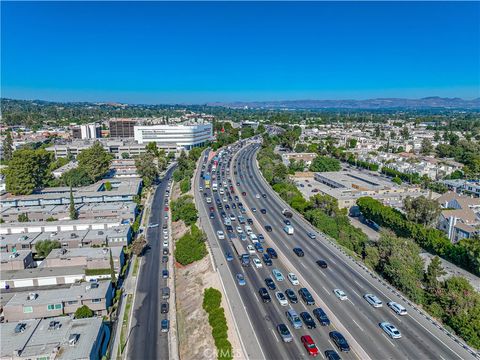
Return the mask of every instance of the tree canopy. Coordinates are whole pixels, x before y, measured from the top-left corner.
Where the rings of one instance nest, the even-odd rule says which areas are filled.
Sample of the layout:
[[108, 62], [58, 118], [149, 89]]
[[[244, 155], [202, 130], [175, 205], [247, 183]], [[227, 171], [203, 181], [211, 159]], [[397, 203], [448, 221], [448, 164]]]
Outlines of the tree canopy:
[[112, 155], [105, 150], [101, 144], [97, 141], [89, 148], [81, 151], [77, 158], [80, 168], [84, 169], [92, 181], [97, 181], [101, 179], [109, 170], [111, 163]]

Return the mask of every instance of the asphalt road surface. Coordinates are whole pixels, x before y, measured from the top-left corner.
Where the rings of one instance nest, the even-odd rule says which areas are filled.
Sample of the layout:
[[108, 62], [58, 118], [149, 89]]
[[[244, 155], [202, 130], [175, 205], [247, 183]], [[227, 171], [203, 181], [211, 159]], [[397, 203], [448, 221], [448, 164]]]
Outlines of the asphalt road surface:
[[167, 286], [167, 279], [163, 279], [161, 274], [162, 270], [167, 268], [165, 263], [162, 263], [162, 244], [163, 240], [162, 225], [168, 221], [164, 218], [165, 191], [168, 187], [168, 182], [175, 167], [168, 171], [155, 191], [148, 224], [158, 224], [158, 226], [147, 229], [147, 244], [139, 272], [135, 300], [133, 307], [133, 315], [130, 332], [128, 339], [128, 359], [169, 359], [168, 334], [161, 332], [161, 319], [168, 318], [169, 314], [161, 314], [160, 307], [162, 300], [161, 291], [163, 287]]
[[[259, 145], [249, 145], [239, 152], [235, 163], [239, 172], [235, 180], [240, 182], [239, 192], [246, 192], [246, 196], [241, 196], [240, 201], [249, 208], [246, 215], [255, 218], [254, 223], [260, 227], [269, 224], [274, 230], [267, 234], [263, 228], [262, 233], [266, 235], [267, 244], [272, 246], [281, 254], [288, 269], [294, 272], [312, 293], [316, 299], [320, 298], [325, 304], [327, 314], [334, 314], [347, 330], [349, 334], [344, 334], [348, 338], [353, 337], [361, 348], [373, 359], [474, 359], [473, 355], [460, 344], [455, 341], [392, 291], [391, 287], [383, 284], [329, 242], [323, 234], [318, 232], [296, 214], [290, 220], [295, 230], [293, 235], [287, 235], [283, 230], [285, 217], [280, 212], [286, 205], [263, 180], [256, 165], [255, 154]], [[403, 335], [401, 339], [391, 339], [381, 330], [378, 324], [383, 321], [387, 321], [395, 325]], [[385, 305], [390, 301], [394, 301], [406, 306], [409, 315], [400, 317]], [[383, 301], [384, 307], [374, 308], [362, 298], [365, 293], [375, 294]], [[341, 301], [332, 294], [334, 288], [340, 288], [346, 292], [349, 300]], [[305, 253], [304, 257], [299, 258], [291, 251], [295, 247], [301, 247]], [[320, 259], [327, 260], [329, 269], [320, 269], [315, 262]], [[314, 334], [321, 333], [320, 338], [325, 338], [327, 333], [324, 329], [316, 329]], [[315, 232], [317, 236], [314, 241], [307, 236], [308, 232]], [[256, 199], [256, 194], [267, 194], [267, 198]], [[258, 210], [262, 208], [267, 208], [267, 214], [261, 214]], [[320, 351], [325, 351], [324, 342], [320, 342]], [[256, 208], [257, 212], [252, 212], [251, 208]]]

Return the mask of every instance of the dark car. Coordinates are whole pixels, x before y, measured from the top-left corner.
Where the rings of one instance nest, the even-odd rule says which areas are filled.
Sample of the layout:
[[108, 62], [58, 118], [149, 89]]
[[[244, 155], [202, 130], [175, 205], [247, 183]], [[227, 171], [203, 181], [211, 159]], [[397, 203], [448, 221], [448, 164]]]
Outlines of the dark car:
[[232, 209], [236, 209], [237, 207], [235, 203], [232, 203], [232, 207], [231, 205]]
[[276, 288], [276, 286], [273, 280], [269, 277], [267, 278], [265, 278], [265, 283], [270, 290], [275, 290]]
[[162, 277], [164, 278], [168, 278], [169, 276], [169, 271], [167, 269], [163, 269], [165, 270], [162, 270]]
[[284, 222], [286, 225], [291, 225], [291, 222], [287, 219], [285, 219]]
[[214, 213], [212, 211], [209, 216], [211, 218], [209, 219], [214, 219], [215, 217]]
[[161, 306], [161, 313], [168, 313], [169, 311], [169, 304], [165, 302], [166, 303], [162, 303]]
[[169, 256], [165, 255], [163, 256], [162, 257], [162, 263], [167, 263], [168, 261], [168, 257]]
[[258, 242], [254, 244], [254, 246], [257, 252], [262, 253], [264, 252], [264, 249], [262, 245], [260, 245], [262, 244]]
[[266, 266], [272, 266], [273, 263], [269, 255], [265, 253], [264, 253], [262, 257], [264, 262]]
[[265, 198], [268, 196], [266, 194], [262, 194], [262, 197]]
[[169, 253], [169, 249], [167, 248], [163, 248], [162, 251], [163, 256], [164, 255], [168, 255]]
[[299, 257], [303, 257], [304, 255], [304, 253], [302, 249], [297, 247], [298, 248], [293, 248], [293, 252]]
[[265, 228], [267, 232], [272, 232], [272, 227], [270, 225], [266, 225]]
[[324, 353], [327, 360], [341, 360], [341, 359], [337, 352], [333, 350], [326, 350]]
[[246, 196], [246, 192], [242, 192], [242, 195], [245, 196]]
[[253, 220], [251, 218], [247, 218], [247, 224], [252, 225], [253, 225]]
[[295, 293], [292, 289], [289, 288], [285, 290], [285, 294], [288, 299], [290, 302], [291, 303], [298, 303], [298, 298]]
[[225, 209], [230, 209], [230, 207], [227, 203], [225, 206]]
[[266, 288], [263, 287], [259, 289], [259, 293], [260, 297], [264, 303], [271, 302], [271, 298]]
[[333, 331], [329, 333], [329, 336], [335, 344], [339, 349], [339, 350], [344, 352], [348, 352], [350, 351], [350, 347], [347, 341], [341, 333], [337, 331]]
[[326, 262], [327, 261], [321, 260], [317, 260], [316, 262], [319, 267], [323, 268], [327, 268], [328, 266]]
[[168, 332], [169, 330], [169, 320], [167, 319], [163, 319], [161, 322], [161, 332]]
[[315, 302], [310, 292], [306, 288], [302, 288], [298, 290], [299, 295], [301, 296], [306, 305], [315, 305]]
[[313, 310], [313, 313], [314, 315], [322, 326], [326, 326], [330, 325], [330, 321], [324, 310], [320, 308], [317, 308]]
[[233, 231], [233, 227], [231, 225], [227, 225], [226, 228], [227, 232], [232, 233]]
[[316, 328], [316, 324], [311, 315], [307, 312], [302, 312], [301, 311], [300, 316], [305, 325], [308, 329]]
[[263, 214], [266, 214], [267, 210], [263, 208], [259, 211]]
[[267, 248], [266, 251], [269, 256], [273, 259], [277, 259], [278, 257], [277, 253], [276, 252], [273, 248]]

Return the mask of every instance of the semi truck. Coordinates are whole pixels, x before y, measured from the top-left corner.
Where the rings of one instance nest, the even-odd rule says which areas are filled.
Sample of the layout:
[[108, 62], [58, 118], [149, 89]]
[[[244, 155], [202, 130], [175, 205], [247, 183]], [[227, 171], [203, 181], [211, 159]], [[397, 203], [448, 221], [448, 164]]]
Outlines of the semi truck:
[[235, 238], [231, 238], [231, 243], [234, 250], [238, 256], [241, 262], [242, 266], [246, 266], [245, 267], [250, 265], [250, 258], [249, 254], [245, 251], [244, 247], [241, 241], [238, 237], [233, 237]]

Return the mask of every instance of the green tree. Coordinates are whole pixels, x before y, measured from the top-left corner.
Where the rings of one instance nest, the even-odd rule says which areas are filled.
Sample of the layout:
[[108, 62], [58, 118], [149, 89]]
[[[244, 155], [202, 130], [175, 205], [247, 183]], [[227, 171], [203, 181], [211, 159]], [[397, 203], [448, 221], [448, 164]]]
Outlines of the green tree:
[[439, 278], [447, 273], [443, 268], [439, 256], [434, 256], [428, 266], [424, 276], [424, 281], [427, 291], [433, 294], [438, 295], [440, 288], [440, 283]]
[[129, 159], [130, 157], [129, 153], [125, 152], [124, 151], [121, 155], [122, 159]]
[[205, 242], [206, 240], [206, 236], [197, 226], [193, 224], [189, 232], [183, 236], [178, 240], [175, 245], [175, 258], [179, 263], [183, 265], [187, 265], [199, 260], [203, 258], [207, 255], [207, 251]]
[[3, 159], [1, 160], [10, 161], [12, 158], [14, 149], [13, 146], [13, 141], [11, 131], [6, 131], [6, 135], [2, 145]]
[[321, 172], [340, 171], [341, 167], [340, 163], [337, 159], [329, 157], [323, 156], [317, 156], [312, 162], [310, 166], [310, 171], [317, 172]]
[[175, 153], [173, 152], [169, 152], [167, 156], [169, 162], [170, 161], [171, 161], [175, 159]]
[[186, 178], [188, 179], [183, 179], [180, 183], [180, 189], [182, 194], [188, 192], [191, 188], [191, 186], [190, 179]]
[[358, 141], [356, 140], [358, 139], [350, 138], [352, 139], [348, 139], [347, 144], [348, 144], [348, 148], [354, 149], [356, 146]]
[[400, 133], [401, 137], [405, 140], [408, 140], [410, 136], [410, 134], [408, 129], [405, 125], [400, 131]]
[[109, 254], [110, 258], [110, 268], [111, 280], [113, 284], [116, 284], [116, 274], [115, 270], [113, 257], [111, 249], [110, 250]]
[[6, 190], [15, 195], [26, 195], [31, 194], [34, 190], [42, 187], [46, 185], [51, 177], [49, 170], [53, 155], [53, 154], [47, 152], [43, 149], [38, 150], [18, 150], [14, 152], [7, 169], [5, 171]]
[[407, 196], [404, 201], [404, 209], [408, 220], [421, 224], [425, 226], [429, 226], [436, 222], [440, 214], [441, 210], [440, 206], [436, 200], [426, 199], [424, 195], [414, 198]]
[[94, 314], [92, 310], [86, 305], [84, 305], [76, 309], [74, 316], [76, 320], [77, 319], [90, 318], [94, 316]]
[[77, 158], [78, 159], [79, 167], [80, 168], [84, 169], [92, 181], [98, 181], [107, 173], [110, 168], [111, 163], [112, 159], [112, 155], [108, 153], [98, 141], [89, 148], [81, 151]]
[[429, 155], [433, 152], [434, 148], [430, 140], [426, 138], [425, 137], [422, 141], [421, 146], [421, 151], [420, 149], [421, 154], [425, 155]]
[[29, 220], [28, 213], [22, 213], [18, 215], [18, 222], [29, 222]]
[[442, 139], [441, 138], [439, 131], [435, 131], [434, 137], [434, 141], [437, 142], [438, 142]]
[[69, 212], [70, 218], [71, 220], [75, 220], [78, 219], [78, 213], [76, 208], [75, 207], [74, 198], [73, 194], [72, 187], [70, 187], [70, 199]]
[[66, 172], [62, 174], [60, 180], [63, 186], [70, 186], [77, 187], [86, 186], [92, 184], [93, 182], [89, 175], [87, 173], [85, 169], [77, 167]]
[[45, 258], [53, 249], [60, 248], [61, 246], [60, 242], [56, 240], [50, 240], [46, 239], [48, 240], [41, 240], [35, 243], [35, 248], [37, 255], [41, 258]]
[[255, 135], [254, 129], [250, 127], [245, 127], [247, 128], [242, 128], [241, 133], [241, 139], [244, 139], [249, 138]]
[[112, 186], [110, 182], [108, 181], [107, 180], [104, 184], [104, 187], [106, 191], [110, 191], [112, 190]]
[[187, 226], [193, 225], [196, 221], [198, 217], [198, 213], [193, 202], [193, 197], [189, 195], [185, 195], [171, 202], [172, 220], [173, 221], [183, 220]]
[[148, 144], [147, 142], [146, 148], [145, 146], [147, 152], [152, 154], [154, 157], [158, 157], [158, 150], [156, 142], [149, 142]]
[[259, 134], [263, 134], [266, 130], [264, 125], [263, 124], [259, 124], [256, 131], [257, 136]]
[[149, 188], [153, 183], [153, 181], [157, 178], [159, 174], [158, 169], [155, 163], [155, 156], [149, 152], [141, 154], [135, 158], [135, 164], [137, 172], [142, 178], [144, 186]]
[[312, 207], [316, 209], [320, 209], [328, 215], [330, 216], [334, 216], [335, 215], [339, 212], [338, 203], [337, 199], [329, 195], [328, 195], [317, 194], [311, 197], [310, 196], [310, 200]]

